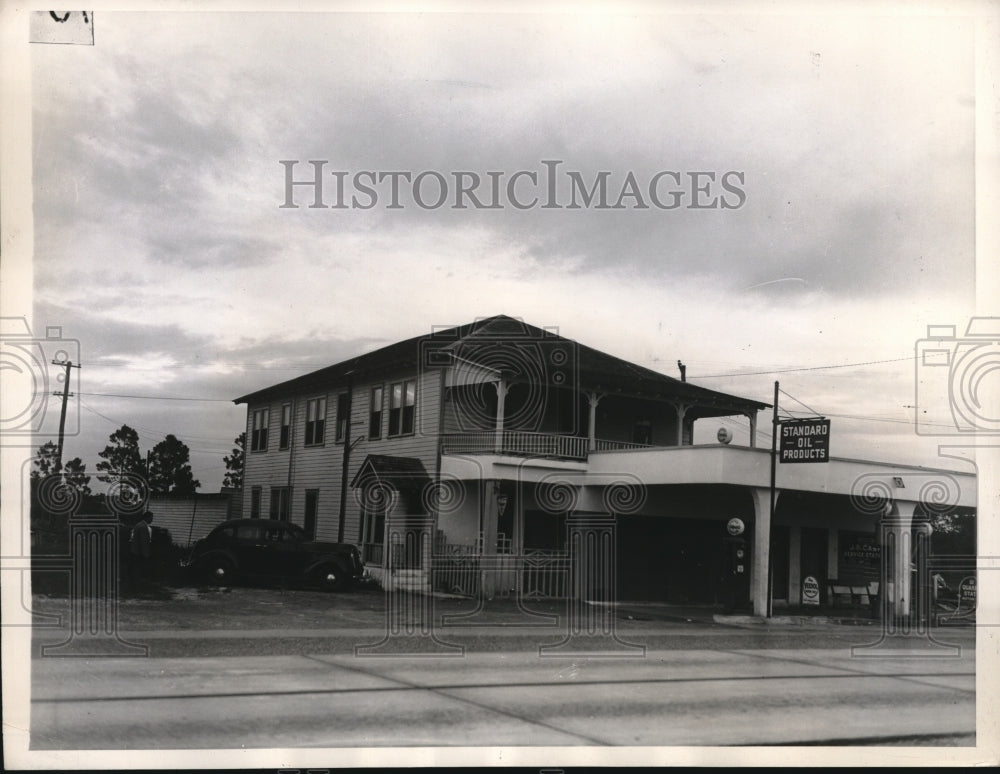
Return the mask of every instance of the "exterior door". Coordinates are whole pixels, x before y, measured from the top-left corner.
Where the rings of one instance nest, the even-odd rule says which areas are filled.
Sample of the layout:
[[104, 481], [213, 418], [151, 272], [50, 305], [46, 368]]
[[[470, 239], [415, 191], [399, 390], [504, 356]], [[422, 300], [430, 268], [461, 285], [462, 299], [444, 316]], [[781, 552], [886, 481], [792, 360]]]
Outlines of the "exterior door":
[[770, 558], [771, 576], [772, 600], [787, 600], [788, 593], [790, 551], [790, 528], [786, 525], [773, 525], [772, 529]]
[[808, 576], [815, 577], [820, 587], [820, 596], [821, 602], [826, 599], [826, 583], [828, 575], [827, 558], [827, 544], [828, 536], [826, 528], [812, 528], [802, 527], [801, 532], [801, 547], [800, 578], [804, 580]]
[[319, 489], [307, 489], [305, 493], [304, 521], [303, 526], [308, 540], [315, 540], [318, 509], [318, 503]]
[[362, 523], [361, 538], [363, 558], [365, 563], [377, 566], [384, 566], [385, 520], [385, 509], [369, 509], [365, 508], [362, 514]]

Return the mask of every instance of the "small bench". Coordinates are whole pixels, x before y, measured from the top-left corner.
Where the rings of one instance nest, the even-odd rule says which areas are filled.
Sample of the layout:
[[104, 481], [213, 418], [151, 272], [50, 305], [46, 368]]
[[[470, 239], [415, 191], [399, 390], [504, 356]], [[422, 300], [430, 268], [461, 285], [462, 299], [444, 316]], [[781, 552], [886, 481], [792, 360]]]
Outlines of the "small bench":
[[827, 584], [829, 605], [834, 606], [869, 606], [878, 592], [878, 582], [872, 582], [867, 584], [845, 583], [834, 580], [828, 580]]

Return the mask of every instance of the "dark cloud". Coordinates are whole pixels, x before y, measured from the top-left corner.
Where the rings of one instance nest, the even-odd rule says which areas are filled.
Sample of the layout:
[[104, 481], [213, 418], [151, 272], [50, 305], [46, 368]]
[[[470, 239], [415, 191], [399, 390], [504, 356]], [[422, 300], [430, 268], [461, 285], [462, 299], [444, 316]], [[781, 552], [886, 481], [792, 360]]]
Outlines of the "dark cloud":
[[[634, 17], [571, 18], [548, 15], [232, 15], [158, 14], [155, 36], [144, 14], [106, 14], [99, 46], [86, 52], [33, 51], [36, 323], [59, 324], [76, 339], [103, 392], [170, 393], [226, 400], [385, 343], [389, 331], [417, 335], [475, 301], [565, 317], [589, 281], [621, 305], [641, 291], [649, 316], [685, 318], [685, 309], [660, 311], [664, 298], [716, 318], [715, 306], [807, 308], [835, 319], [844, 304], [867, 301], [867, 325], [888, 300], [897, 311], [912, 297], [970, 296], [973, 282], [973, 79], [969, 25], [953, 19], [874, 19], [861, 28], [833, 19]], [[643, 186], [659, 171], [726, 173], [740, 171], [747, 200], [737, 209], [692, 210], [690, 190], [677, 210], [456, 209], [285, 210], [282, 160], [327, 159], [331, 169], [454, 173], [545, 171], [541, 161], [556, 159], [588, 181], [607, 170], [612, 201], [631, 170]], [[222, 445], [242, 423], [240, 410], [222, 403], [171, 404], [94, 396], [92, 408], [118, 420]], [[785, 317], [758, 315], [760, 330], [749, 332], [800, 359]], [[91, 412], [87, 432], [107, 436], [109, 422]], [[730, 349], [729, 333], [721, 320], [711, 334]], [[606, 308], [600, 314], [615, 321], [636, 309]], [[370, 337], [360, 333], [374, 314], [382, 319]], [[468, 285], [467, 299], [454, 292], [456, 277]], [[683, 289], [698, 287], [713, 295], [697, 298]]]

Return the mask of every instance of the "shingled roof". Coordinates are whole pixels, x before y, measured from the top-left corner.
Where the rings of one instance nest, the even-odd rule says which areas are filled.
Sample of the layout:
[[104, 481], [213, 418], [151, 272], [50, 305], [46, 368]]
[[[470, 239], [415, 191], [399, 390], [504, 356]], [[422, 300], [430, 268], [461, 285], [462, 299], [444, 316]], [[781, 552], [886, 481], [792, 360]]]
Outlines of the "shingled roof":
[[[423, 352], [431, 348], [466, 354], [470, 351], [490, 352], [489, 342], [495, 339], [498, 343], [514, 341], [562, 342], [571, 346], [576, 362], [578, 386], [582, 389], [611, 394], [696, 403], [705, 408], [715, 406], [723, 411], [768, 409], [769, 404], [697, 386], [621, 359], [504, 315], [499, 315], [401, 341], [235, 399], [236, 404], [263, 401], [275, 397], [345, 385], [350, 374], [356, 380], [390, 370], [417, 368]], [[483, 361], [489, 367], [489, 357]]]

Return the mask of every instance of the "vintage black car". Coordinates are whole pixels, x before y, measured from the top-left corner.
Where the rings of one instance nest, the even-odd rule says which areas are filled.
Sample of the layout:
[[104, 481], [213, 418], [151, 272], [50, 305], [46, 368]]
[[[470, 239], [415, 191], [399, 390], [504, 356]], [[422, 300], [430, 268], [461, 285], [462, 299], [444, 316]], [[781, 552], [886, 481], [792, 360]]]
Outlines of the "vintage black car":
[[217, 526], [204, 538], [195, 543], [186, 564], [208, 582], [218, 585], [227, 585], [237, 579], [245, 581], [266, 578], [300, 582], [330, 590], [344, 590], [363, 576], [364, 568], [360, 553], [355, 545], [311, 540], [300, 526], [285, 521], [254, 519], [239, 519], [225, 522]]

